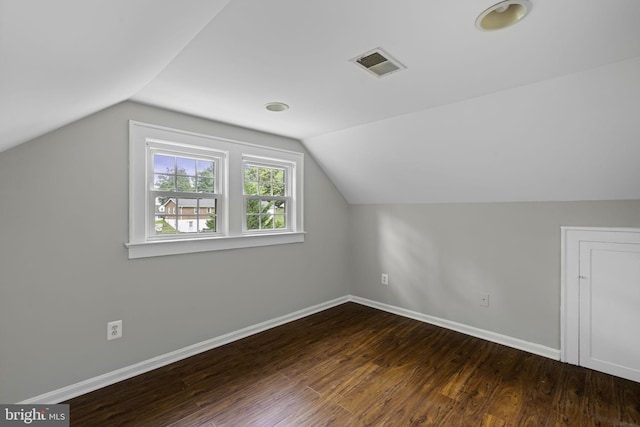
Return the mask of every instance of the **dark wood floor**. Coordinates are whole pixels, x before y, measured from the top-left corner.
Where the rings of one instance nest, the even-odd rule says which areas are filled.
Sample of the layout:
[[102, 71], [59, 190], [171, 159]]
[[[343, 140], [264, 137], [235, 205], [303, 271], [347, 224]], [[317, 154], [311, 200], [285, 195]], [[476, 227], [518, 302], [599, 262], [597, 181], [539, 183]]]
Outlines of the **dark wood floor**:
[[640, 384], [582, 368], [562, 363], [437, 327], [352, 303], [348, 303], [250, 337], [71, 400], [71, 426], [323, 426], [405, 425], [472, 426], [640, 426]]

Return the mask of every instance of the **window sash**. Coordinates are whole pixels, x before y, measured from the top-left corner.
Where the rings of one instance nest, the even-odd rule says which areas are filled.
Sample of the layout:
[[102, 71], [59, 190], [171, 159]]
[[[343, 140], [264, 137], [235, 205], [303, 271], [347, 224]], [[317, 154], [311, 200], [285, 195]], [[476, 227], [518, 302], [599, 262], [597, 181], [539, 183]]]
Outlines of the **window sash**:
[[[226, 154], [220, 150], [151, 138], [147, 138], [145, 145], [146, 171], [145, 175], [146, 181], [145, 186], [146, 190], [145, 241], [150, 242], [168, 240], [197, 239], [205, 239], [224, 235], [225, 225], [226, 194], [222, 192], [225, 173], [224, 169]], [[165, 214], [165, 219], [175, 219], [175, 234], [156, 233], [156, 209], [155, 202], [158, 197], [178, 200], [191, 199], [189, 200], [206, 199], [215, 200], [216, 205], [215, 218], [216, 231], [206, 232], [200, 231], [199, 222], [195, 232], [180, 232], [180, 217], [184, 215], [178, 205]], [[155, 189], [155, 175], [164, 175], [176, 178], [176, 186], [178, 177], [186, 177], [193, 180], [194, 191], [179, 191], [177, 187], [172, 190]], [[212, 192], [198, 191], [198, 183], [199, 171], [197, 167], [197, 160], [211, 162], [213, 166], [213, 185]], [[156, 173], [155, 162], [155, 155], [171, 157], [176, 159], [173, 169], [165, 173]], [[192, 174], [181, 174], [177, 163], [179, 159], [196, 160], [196, 167]], [[212, 218], [208, 213], [202, 218]]]
[[[242, 233], [247, 235], [258, 234], [291, 232], [295, 230], [294, 217], [296, 213], [296, 209], [292, 195], [294, 190], [294, 176], [295, 164], [290, 162], [277, 159], [268, 159], [245, 155], [243, 158], [241, 171], [243, 200], [242, 215]], [[284, 201], [285, 205], [285, 228], [267, 228], [249, 229], [247, 225], [249, 216], [255, 216], [247, 212], [247, 204], [248, 200], [280, 201]], [[258, 182], [256, 181], [247, 181], [245, 175], [246, 169], [251, 167], [282, 170], [284, 173], [283, 181], [284, 187], [284, 196], [249, 194], [244, 194], [245, 182]], [[275, 183], [273, 180], [269, 182]]]
[[[209, 238], [224, 235], [224, 216], [220, 214], [224, 209], [224, 199], [223, 194], [179, 192], [152, 190], [148, 192], [149, 198], [149, 202], [147, 212], [147, 240], [150, 241], [181, 239], [204, 238]], [[163, 216], [179, 221], [179, 217], [190, 216], [195, 216], [198, 221], [206, 221], [211, 218], [211, 212], [205, 207], [200, 207], [197, 201], [193, 212], [184, 213], [178, 201], [187, 199], [192, 200], [215, 200], [215, 210], [213, 213], [215, 220], [216, 230], [209, 232], [200, 231], [179, 233], [176, 228], [176, 234], [157, 234], [155, 229], [156, 207], [155, 201], [157, 197], [177, 200], [178, 204], [175, 207], [167, 209]]]
[[[268, 196], [244, 195], [243, 210], [242, 229], [244, 234], [275, 233], [290, 232], [294, 230], [294, 226], [291, 222], [292, 214], [292, 205], [293, 201], [292, 197], [280, 196]], [[247, 227], [248, 218], [251, 216], [263, 215], [262, 213], [254, 214], [247, 212], [247, 204], [248, 200], [271, 201], [283, 201], [285, 204], [285, 211], [283, 215], [285, 220], [285, 228], [265, 228], [251, 229]], [[272, 214], [275, 215], [282, 215], [280, 214]]]

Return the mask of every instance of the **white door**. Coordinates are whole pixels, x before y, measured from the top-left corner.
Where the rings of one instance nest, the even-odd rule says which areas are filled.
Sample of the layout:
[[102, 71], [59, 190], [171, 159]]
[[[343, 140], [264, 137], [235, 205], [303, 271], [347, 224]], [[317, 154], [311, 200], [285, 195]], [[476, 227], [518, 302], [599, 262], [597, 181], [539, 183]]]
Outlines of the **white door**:
[[562, 360], [632, 380], [640, 382], [640, 229], [571, 228], [563, 226], [562, 291]]
[[625, 378], [640, 382], [640, 244], [622, 243], [584, 242], [580, 242], [580, 330], [579, 343], [580, 365]]

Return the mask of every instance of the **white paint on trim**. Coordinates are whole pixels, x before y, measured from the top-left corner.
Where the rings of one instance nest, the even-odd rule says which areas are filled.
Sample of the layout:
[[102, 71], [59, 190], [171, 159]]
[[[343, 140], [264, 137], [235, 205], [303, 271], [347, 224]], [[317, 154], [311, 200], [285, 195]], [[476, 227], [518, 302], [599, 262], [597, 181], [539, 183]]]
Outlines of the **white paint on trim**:
[[556, 360], [560, 359], [560, 351], [555, 349], [504, 335], [398, 307], [351, 295], [347, 295], [342, 297], [304, 309], [208, 340], [168, 353], [95, 377], [19, 402], [19, 404], [52, 404], [59, 403], [170, 364], [218, 347], [261, 332], [348, 302], [353, 302], [409, 318], [445, 328]]
[[431, 324], [479, 338], [496, 343], [504, 345], [555, 360], [560, 360], [560, 352], [559, 350], [505, 335], [444, 319], [428, 315], [403, 308], [373, 301], [358, 297], [351, 296], [350, 301], [416, 320]]
[[[579, 247], [581, 241], [607, 241], [605, 233], [633, 233], [637, 236], [640, 232], [640, 228], [602, 227], [581, 227], [561, 226], [561, 347], [560, 351], [561, 361], [577, 365], [579, 364], [579, 304], [580, 300], [579, 287], [580, 266], [579, 261]], [[621, 236], [619, 241], [640, 242], [638, 237]]]
[[345, 296], [286, 315], [251, 326], [165, 354], [98, 376], [19, 402], [19, 404], [53, 404], [65, 401], [70, 399], [133, 377], [204, 352], [241, 339], [290, 322], [336, 306], [350, 301], [350, 296]]

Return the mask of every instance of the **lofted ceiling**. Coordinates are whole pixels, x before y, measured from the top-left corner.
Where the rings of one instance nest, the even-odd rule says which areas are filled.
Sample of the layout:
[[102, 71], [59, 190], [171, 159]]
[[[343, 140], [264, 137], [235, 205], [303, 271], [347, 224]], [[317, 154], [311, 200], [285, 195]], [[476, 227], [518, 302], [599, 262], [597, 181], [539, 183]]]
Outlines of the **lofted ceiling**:
[[[510, 28], [487, 33], [475, 28], [475, 17], [497, 1], [467, 0], [396, 1], [362, 0], [316, 2], [287, 0], [102, 0], [0, 0], [0, 151], [126, 99], [300, 139], [350, 203], [399, 203], [640, 199], [640, 0], [532, 0], [533, 7], [526, 19]], [[348, 60], [376, 48], [383, 48], [408, 68], [378, 79]], [[286, 103], [292, 108], [280, 113], [268, 112], [263, 105], [274, 100]]]

